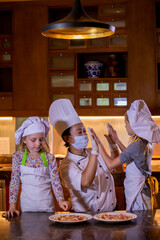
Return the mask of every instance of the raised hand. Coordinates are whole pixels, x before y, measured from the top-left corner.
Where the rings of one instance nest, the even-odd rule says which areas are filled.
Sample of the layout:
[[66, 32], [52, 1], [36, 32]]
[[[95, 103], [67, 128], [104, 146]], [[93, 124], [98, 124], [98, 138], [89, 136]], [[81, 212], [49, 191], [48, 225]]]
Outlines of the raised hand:
[[91, 141], [91, 142], [92, 147], [91, 154], [98, 155], [99, 154], [98, 141], [97, 143], [98, 139], [98, 138], [95, 133], [93, 129], [89, 128], [86, 129], [88, 130]]

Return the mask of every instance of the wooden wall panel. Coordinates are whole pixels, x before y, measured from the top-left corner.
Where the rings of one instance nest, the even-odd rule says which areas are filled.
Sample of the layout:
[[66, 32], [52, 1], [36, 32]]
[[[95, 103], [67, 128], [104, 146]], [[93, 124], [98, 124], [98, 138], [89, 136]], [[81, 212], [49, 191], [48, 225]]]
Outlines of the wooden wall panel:
[[129, 89], [129, 101], [131, 102], [135, 100], [140, 98], [145, 100], [151, 110], [154, 110], [155, 107], [156, 95], [155, 87], [156, 83], [155, 60], [155, 30], [154, 9], [154, 1], [147, 0], [143, 0], [139, 1], [135, 0], [128, 3], [128, 47], [129, 51], [128, 58], [128, 67]]
[[14, 95], [13, 104], [14, 109], [24, 111], [33, 110], [43, 110], [48, 108], [47, 79], [48, 78], [47, 61], [47, 41], [49, 40], [41, 35], [41, 27], [48, 22], [48, 8], [46, 7], [26, 5], [25, 7], [23, 4], [14, 8], [14, 27], [13, 31], [14, 43], [14, 53], [13, 80], [13, 91]]

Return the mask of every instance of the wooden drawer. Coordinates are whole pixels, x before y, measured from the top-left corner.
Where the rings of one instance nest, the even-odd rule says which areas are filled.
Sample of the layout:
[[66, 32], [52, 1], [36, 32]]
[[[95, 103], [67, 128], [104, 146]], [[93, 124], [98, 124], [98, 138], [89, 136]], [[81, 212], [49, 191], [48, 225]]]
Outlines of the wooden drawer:
[[0, 110], [12, 109], [12, 96], [0, 96]]

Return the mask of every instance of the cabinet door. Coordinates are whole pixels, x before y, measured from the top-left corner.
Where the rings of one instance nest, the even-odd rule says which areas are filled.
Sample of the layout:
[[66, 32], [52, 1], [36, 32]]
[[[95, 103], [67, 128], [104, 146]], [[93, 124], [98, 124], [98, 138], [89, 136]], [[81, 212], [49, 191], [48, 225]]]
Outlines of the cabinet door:
[[121, 29], [127, 29], [127, 5], [122, 3], [117, 3], [115, 4], [109, 4], [101, 5], [99, 8], [99, 18], [100, 20], [105, 22], [116, 27], [116, 30]]
[[3, 50], [11, 50], [12, 46], [12, 44], [11, 35], [0, 35], [0, 49]]
[[0, 97], [0, 109], [3, 110], [7, 110], [5, 109], [10, 110], [12, 109], [12, 96], [2, 95]]
[[112, 86], [111, 81], [107, 80], [97, 80], [99, 81], [95, 81], [95, 90], [96, 94], [100, 94], [99, 93], [103, 94], [108, 92], [108, 93], [112, 90]]
[[108, 38], [104, 38], [90, 39], [89, 42], [88, 47], [91, 48], [104, 48], [108, 47], [109, 43], [109, 38], [107, 37]]
[[59, 89], [63, 89], [62, 88], [67, 90], [71, 89], [75, 89], [75, 72], [65, 71], [61, 71], [57, 72], [53, 71], [50, 71], [50, 81], [49, 85], [51, 90]]
[[112, 81], [112, 86], [113, 92], [119, 93], [123, 92], [127, 92], [128, 90], [128, 86], [127, 79], [114, 79], [114, 81]]
[[6, 51], [2, 50], [4, 51], [0, 51], [0, 64], [3, 63], [11, 63], [12, 61], [12, 55], [11, 51]]
[[113, 108], [118, 107], [116, 108], [121, 107], [119, 108], [123, 107], [127, 107], [128, 105], [128, 98], [127, 94], [122, 94], [124, 93], [120, 94], [113, 94], [112, 96], [111, 103], [111, 107], [115, 107]]
[[110, 48], [115, 47], [127, 47], [127, 34], [116, 34], [114, 35], [109, 37], [109, 46]]
[[69, 92], [57, 91], [55, 92], [50, 92], [50, 103], [51, 103], [56, 100], [59, 99], [63, 99], [61, 98], [65, 99], [69, 99], [75, 107], [76, 104], [75, 99], [75, 92]]
[[102, 95], [96, 95], [95, 98], [95, 107], [98, 108], [105, 108], [106, 110], [106, 107], [110, 107], [111, 105], [110, 95], [106, 95], [105, 93], [105, 95], [101, 94]]
[[111, 17], [109, 16], [116, 17], [125, 17], [127, 12], [126, 8], [126, 4], [124, 3], [107, 3], [109, 4], [104, 4], [99, 6], [99, 18], [104, 17]]
[[78, 81], [78, 86], [77, 84], [78, 87], [77, 92], [81, 93], [79, 94], [83, 93], [84, 93], [84, 94], [88, 92], [90, 95], [93, 91], [93, 81], [90, 81], [87, 79], [88, 80]]
[[85, 94], [87, 95], [79, 95], [77, 96], [78, 100], [77, 99], [78, 105], [78, 107], [81, 108], [93, 108], [94, 104], [94, 102], [93, 95]]
[[51, 39], [50, 37], [49, 42], [49, 48], [52, 49], [67, 49], [69, 45], [69, 40], [63, 39]]
[[58, 53], [50, 52], [49, 55], [49, 66], [50, 70], [74, 70], [75, 68], [75, 55], [72, 53], [61, 53], [63, 52]]

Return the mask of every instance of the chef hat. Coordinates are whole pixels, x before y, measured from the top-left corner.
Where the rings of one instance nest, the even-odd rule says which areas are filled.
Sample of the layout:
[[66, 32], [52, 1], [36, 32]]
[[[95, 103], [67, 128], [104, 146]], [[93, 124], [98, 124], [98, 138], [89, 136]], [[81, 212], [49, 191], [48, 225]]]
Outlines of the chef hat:
[[62, 136], [62, 133], [68, 128], [76, 124], [81, 123], [82, 123], [70, 100], [66, 99], [58, 99], [52, 103], [49, 109], [49, 119], [51, 124], [56, 130], [59, 135]]
[[146, 140], [151, 143], [156, 143], [160, 142], [160, 129], [153, 119], [152, 118], [151, 113], [148, 107], [144, 101], [145, 100], [135, 100], [131, 105], [128, 111], [127, 112], [128, 119], [131, 127], [136, 134], [138, 136]]
[[15, 133], [15, 135], [16, 145], [20, 144], [21, 138], [28, 135], [35, 133], [39, 133], [41, 132], [45, 133], [45, 137], [47, 136], [50, 128], [49, 126], [49, 122], [48, 122], [42, 119], [44, 118], [41, 118], [41, 119], [38, 117], [31, 117], [27, 118], [22, 124], [21, 127], [19, 127]]

